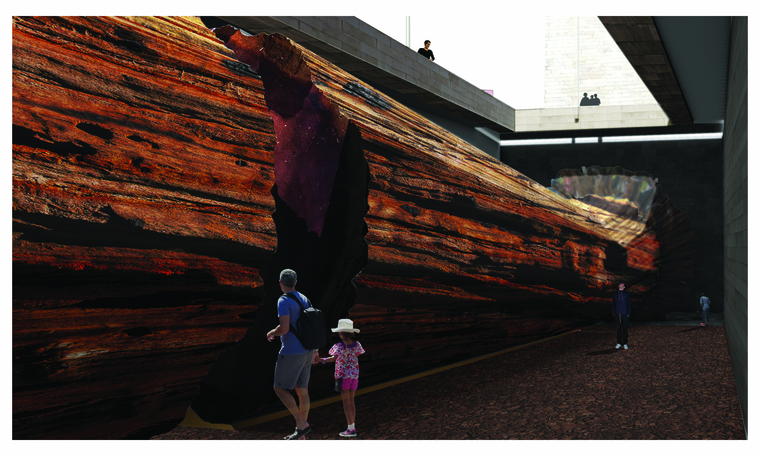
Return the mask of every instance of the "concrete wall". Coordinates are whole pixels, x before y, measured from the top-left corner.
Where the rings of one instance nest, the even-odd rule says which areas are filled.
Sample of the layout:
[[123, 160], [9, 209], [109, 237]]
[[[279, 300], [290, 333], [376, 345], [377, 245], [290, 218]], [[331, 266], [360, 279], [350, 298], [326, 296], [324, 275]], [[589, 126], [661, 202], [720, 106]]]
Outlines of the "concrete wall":
[[669, 119], [659, 105], [655, 103], [651, 104], [613, 106], [594, 106], [515, 110], [515, 132], [531, 131], [574, 130], [606, 128], [627, 128], [665, 126], [669, 125]]
[[723, 164], [724, 184], [723, 209], [724, 213], [723, 242], [725, 254], [724, 270], [725, 282], [724, 300], [725, 304], [724, 323], [738, 392], [746, 429], [747, 429], [748, 385], [748, 171], [748, 107], [747, 103], [748, 77], [748, 17], [734, 17], [732, 21], [726, 115], [724, 137], [724, 157]]
[[711, 140], [663, 141], [641, 142], [519, 146], [501, 146], [501, 161], [547, 187], [561, 169], [579, 169], [583, 166], [597, 165], [604, 167], [618, 166], [635, 171], [645, 171], [659, 179], [664, 194], [689, 217], [691, 229], [695, 232], [695, 278], [686, 286], [690, 291], [684, 295], [679, 308], [673, 310], [696, 311], [700, 292], [704, 291], [711, 298], [713, 311], [723, 311], [723, 211], [722, 140]]
[[[596, 94], [601, 101], [601, 106], [622, 105], [657, 105], [656, 101], [599, 19], [595, 17], [547, 17], [545, 31], [545, 89], [544, 108], [561, 108], [578, 106], [583, 93]], [[580, 75], [580, 88], [578, 81]]]

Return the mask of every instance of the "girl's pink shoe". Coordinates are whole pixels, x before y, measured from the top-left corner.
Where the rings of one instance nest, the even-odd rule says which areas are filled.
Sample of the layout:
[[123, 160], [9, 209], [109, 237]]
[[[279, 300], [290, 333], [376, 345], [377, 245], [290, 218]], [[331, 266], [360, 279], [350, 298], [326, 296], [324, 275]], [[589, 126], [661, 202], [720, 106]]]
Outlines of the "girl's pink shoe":
[[338, 434], [342, 437], [355, 437], [356, 435], [356, 429], [352, 429], [354, 430], [347, 430]]

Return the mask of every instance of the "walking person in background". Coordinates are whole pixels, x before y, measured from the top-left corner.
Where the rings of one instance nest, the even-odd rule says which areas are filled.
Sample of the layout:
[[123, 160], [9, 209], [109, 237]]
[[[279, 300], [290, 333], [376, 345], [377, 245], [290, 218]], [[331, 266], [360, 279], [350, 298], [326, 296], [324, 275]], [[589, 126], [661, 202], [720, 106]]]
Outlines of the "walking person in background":
[[353, 339], [360, 330], [354, 328], [352, 319], [340, 319], [337, 328], [332, 328], [332, 332], [337, 332], [342, 342], [334, 345], [329, 351], [330, 358], [314, 358], [321, 360], [323, 364], [327, 362], [336, 362], [335, 370], [336, 388], [340, 390], [348, 426], [347, 430], [338, 434], [342, 437], [356, 437], [355, 420], [355, 414], [356, 410], [354, 400], [355, 395], [358, 385], [359, 366], [357, 357], [365, 352], [361, 344]]
[[702, 314], [703, 320], [700, 326], [705, 326], [709, 325], [709, 310], [710, 302], [709, 298], [705, 296], [705, 293], [701, 293], [700, 302], [700, 306], [702, 310]]
[[431, 42], [430, 40], [426, 40], [424, 43], [424, 48], [420, 48], [418, 49], [418, 53], [424, 56], [430, 60], [433, 61], [435, 60], [433, 53], [433, 51], [429, 49]]
[[628, 349], [628, 321], [631, 311], [631, 301], [629, 293], [625, 291], [625, 284], [621, 283], [618, 290], [613, 297], [612, 313], [617, 327], [617, 344], [615, 348], [619, 349], [622, 345], [624, 349]]
[[[296, 421], [296, 431], [284, 439], [289, 440], [305, 440], [305, 435], [311, 431], [311, 427], [307, 421], [310, 407], [310, 400], [308, 392], [308, 386], [312, 365], [318, 354], [317, 350], [307, 350], [290, 330], [291, 326], [295, 327], [299, 316], [300, 306], [292, 297], [282, 296], [277, 303], [279, 321], [279, 325], [267, 333], [267, 340], [271, 342], [276, 336], [280, 336], [281, 346], [275, 367], [274, 382], [274, 390], [278, 397], [294, 417]], [[279, 285], [283, 293], [291, 293], [307, 307], [309, 302], [305, 296], [295, 290], [297, 279], [296, 272], [290, 269], [281, 270]], [[290, 391], [294, 389], [299, 399], [298, 406]]]

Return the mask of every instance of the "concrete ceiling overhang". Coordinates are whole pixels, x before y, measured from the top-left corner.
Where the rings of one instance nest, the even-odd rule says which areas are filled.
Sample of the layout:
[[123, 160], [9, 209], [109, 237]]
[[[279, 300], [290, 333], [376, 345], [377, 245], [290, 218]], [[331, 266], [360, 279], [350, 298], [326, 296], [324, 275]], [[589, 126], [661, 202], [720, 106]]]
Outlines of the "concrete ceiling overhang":
[[727, 95], [731, 16], [699, 16], [681, 17], [655, 16], [653, 19], [666, 50], [694, 122], [698, 124], [707, 123], [720, 123], [724, 121]]
[[730, 30], [730, 17], [651, 17], [647, 16], [625, 17], [599, 16], [600, 20], [639, 75], [670, 120], [673, 125], [682, 126], [697, 123], [722, 123], [725, 116]]

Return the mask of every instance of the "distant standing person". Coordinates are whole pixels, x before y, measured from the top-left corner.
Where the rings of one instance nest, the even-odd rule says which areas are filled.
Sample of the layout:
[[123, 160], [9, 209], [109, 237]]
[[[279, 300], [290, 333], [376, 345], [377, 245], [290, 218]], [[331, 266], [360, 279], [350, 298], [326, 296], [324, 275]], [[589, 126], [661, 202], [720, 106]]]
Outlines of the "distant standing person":
[[628, 341], [628, 321], [631, 311], [631, 301], [629, 293], [625, 291], [625, 284], [621, 283], [618, 290], [613, 297], [613, 302], [612, 311], [615, 321], [617, 329], [617, 344], [615, 348], [619, 349], [622, 343], [623, 349], [628, 349], [627, 343]]
[[[291, 325], [295, 328], [298, 321], [301, 304], [308, 308], [309, 302], [305, 296], [295, 290], [297, 279], [296, 272], [290, 269], [284, 269], [280, 274], [279, 286], [284, 293], [293, 293], [301, 303], [296, 302], [289, 296], [280, 297], [277, 305], [279, 321], [279, 325], [267, 333], [267, 340], [271, 342], [275, 336], [280, 336], [281, 346], [275, 367], [274, 382], [274, 390], [278, 397], [294, 417], [297, 425], [295, 432], [284, 439], [288, 440], [305, 440], [305, 435], [312, 430], [307, 420], [310, 407], [310, 400], [308, 392], [308, 386], [312, 365], [318, 354], [317, 350], [306, 350], [290, 329]], [[289, 391], [294, 389], [299, 398], [299, 403], [297, 407], [294, 397]]]
[[433, 51], [429, 49], [431, 42], [430, 40], [426, 40], [424, 43], [424, 48], [420, 48], [418, 49], [418, 53], [424, 56], [430, 60], [433, 61], [435, 60], [433, 53]]
[[704, 326], [709, 325], [709, 309], [710, 301], [708, 297], [706, 297], [704, 293], [701, 293], [700, 301], [700, 305], [702, 310], [703, 321], [700, 326]]

